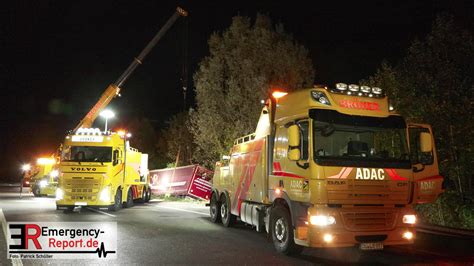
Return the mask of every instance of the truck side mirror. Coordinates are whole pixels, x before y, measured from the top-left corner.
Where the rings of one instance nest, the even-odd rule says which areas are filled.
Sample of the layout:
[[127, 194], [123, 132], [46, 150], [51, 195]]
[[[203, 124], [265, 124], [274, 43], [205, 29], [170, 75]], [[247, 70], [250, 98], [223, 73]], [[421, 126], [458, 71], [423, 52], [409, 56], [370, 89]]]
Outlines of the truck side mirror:
[[420, 148], [421, 152], [431, 152], [432, 150], [432, 137], [430, 133], [426, 132], [421, 132], [420, 135]]
[[289, 147], [288, 152], [288, 159], [292, 161], [296, 161], [300, 160], [301, 156], [300, 143], [301, 142], [300, 137], [300, 131], [298, 126], [296, 125], [293, 125], [289, 126], [287, 131], [288, 137], [288, 143]]
[[114, 150], [113, 153], [113, 164], [114, 166], [118, 164], [119, 162], [119, 157], [118, 159], [119, 155], [119, 150]]

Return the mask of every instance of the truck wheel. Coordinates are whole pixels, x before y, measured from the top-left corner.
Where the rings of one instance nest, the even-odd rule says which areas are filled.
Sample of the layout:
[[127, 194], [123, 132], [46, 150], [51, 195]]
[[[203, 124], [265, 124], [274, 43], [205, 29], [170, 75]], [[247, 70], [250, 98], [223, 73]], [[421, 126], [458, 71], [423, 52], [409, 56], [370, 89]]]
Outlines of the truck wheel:
[[115, 196], [114, 201], [114, 205], [112, 205], [109, 209], [109, 210], [114, 211], [119, 211], [121, 209], [122, 205], [122, 193], [120, 188], [118, 188], [116, 193]]
[[289, 212], [285, 207], [281, 206], [277, 206], [272, 208], [271, 215], [270, 228], [273, 242], [275, 247], [278, 252], [288, 255], [293, 255], [301, 253], [303, 247], [295, 244], [294, 237], [293, 228]]
[[230, 227], [235, 223], [236, 217], [235, 215], [231, 214], [230, 207], [230, 202], [227, 197], [224, 193], [221, 197], [220, 212], [221, 216], [221, 220], [222, 224], [226, 227]]
[[133, 197], [132, 188], [131, 186], [128, 190], [126, 203], [125, 203], [124, 207], [127, 208], [133, 207], [134, 206]]
[[221, 207], [219, 202], [218, 202], [216, 193], [212, 193], [210, 201], [210, 213], [211, 221], [215, 223], [219, 223], [221, 220], [221, 216], [220, 209]]
[[151, 189], [148, 187], [146, 195], [145, 202], [149, 202], [151, 198]]
[[40, 188], [37, 186], [35, 186], [32, 191], [32, 193], [33, 193], [35, 197], [39, 197], [41, 196], [40, 193]]

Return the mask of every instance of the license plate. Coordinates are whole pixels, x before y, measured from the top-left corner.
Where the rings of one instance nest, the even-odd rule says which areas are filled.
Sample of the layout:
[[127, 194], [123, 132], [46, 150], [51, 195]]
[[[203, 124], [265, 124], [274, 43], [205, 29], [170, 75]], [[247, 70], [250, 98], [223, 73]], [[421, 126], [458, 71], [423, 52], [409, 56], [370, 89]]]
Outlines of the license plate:
[[87, 202], [75, 202], [75, 206], [87, 206]]
[[383, 248], [383, 243], [381, 242], [372, 242], [370, 243], [361, 243], [359, 247], [360, 247], [361, 250], [382, 250]]

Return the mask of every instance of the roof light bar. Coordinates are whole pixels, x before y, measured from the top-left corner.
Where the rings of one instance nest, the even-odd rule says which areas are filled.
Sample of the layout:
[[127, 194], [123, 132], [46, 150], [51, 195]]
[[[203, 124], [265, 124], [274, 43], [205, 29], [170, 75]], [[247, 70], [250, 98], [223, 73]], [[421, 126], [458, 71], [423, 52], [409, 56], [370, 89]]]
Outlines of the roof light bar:
[[98, 128], [79, 128], [76, 132], [77, 135], [102, 135], [102, 133], [100, 129]]
[[353, 92], [358, 92], [359, 90], [359, 86], [355, 84], [350, 84], [349, 86], [349, 90]]
[[383, 94], [382, 93], [382, 89], [378, 87], [372, 87], [372, 93], [379, 95]]
[[371, 88], [368, 86], [364, 86], [364, 85], [360, 87], [360, 90], [365, 93], [370, 93], [371, 92]]
[[365, 97], [378, 98], [384, 97], [384, 93], [382, 89], [378, 87], [371, 87], [366, 85], [362, 85], [360, 86], [356, 84], [351, 84], [347, 85], [346, 83], [336, 83], [336, 84], [335, 88], [329, 89], [332, 93], [340, 93], [348, 95]]
[[337, 83], [336, 85], [336, 89], [341, 90], [339, 91], [343, 91], [347, 90], [347, 84], [343, 83]]

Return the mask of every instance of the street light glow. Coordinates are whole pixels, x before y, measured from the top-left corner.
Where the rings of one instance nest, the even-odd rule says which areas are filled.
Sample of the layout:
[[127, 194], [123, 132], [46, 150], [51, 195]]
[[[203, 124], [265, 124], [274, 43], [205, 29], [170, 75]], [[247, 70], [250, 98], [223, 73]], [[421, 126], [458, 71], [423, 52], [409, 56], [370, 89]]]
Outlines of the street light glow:
[[22, 165], [21, 169], [26, 172], [27, 170], [28, 172], [31, 168], [31, 165], [29, 164], [25, 164], [23, 165]]
[[113, 111], [106, 109], [108, 110], [104, 110], [100, 113], [100, 117], [101, 116], [107, 119], [112, 118], [115, 116], [114, 112], [111, 112]]
[[107, 132], [107, 125], [108, 119], [113, 118], [115, 116], [114, 112], [111, 111], [111, 110], [105, 109], [107, 110], [103, 110], [100, 114], [100, 116], [101, 116], [105, 118], [105, 130], [103, 131]]

